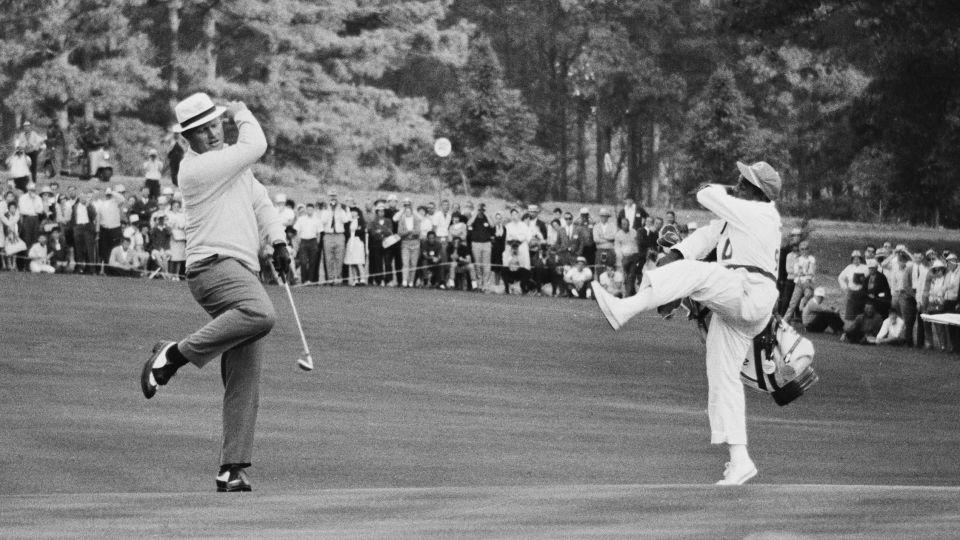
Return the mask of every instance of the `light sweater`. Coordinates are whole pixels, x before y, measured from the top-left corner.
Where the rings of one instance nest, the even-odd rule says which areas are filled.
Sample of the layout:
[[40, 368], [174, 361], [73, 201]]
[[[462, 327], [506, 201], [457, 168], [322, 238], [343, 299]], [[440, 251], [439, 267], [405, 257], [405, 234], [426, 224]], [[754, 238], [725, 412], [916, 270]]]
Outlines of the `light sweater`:
[[178, 178], [182, 192], [187, 225], [186, 266], [213, 255], [234, 258], [250, 270], [259, 271], [259, 253], [262, 237], [270, 243], [285, 243], [284, 229], [277, 211], [271, 202], [267, 190], [254, 176], [250, 168], [267, 150], [267, 142], [261, 127], [249, 111], [243, 109], [233, 117], [239, 131], [238, 143], [200, 154], [189, 149], [181, 162]]

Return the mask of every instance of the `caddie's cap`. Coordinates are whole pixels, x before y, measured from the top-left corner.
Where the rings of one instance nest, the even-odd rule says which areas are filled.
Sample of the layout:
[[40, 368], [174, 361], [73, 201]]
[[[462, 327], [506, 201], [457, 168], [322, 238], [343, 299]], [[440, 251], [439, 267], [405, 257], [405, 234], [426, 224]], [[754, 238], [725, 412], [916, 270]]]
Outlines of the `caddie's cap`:
[[586, 263], [587, 261], [587, 259], [583, 256], [578, 256], [576, 260], [577, 263], [581, 262]]
[[877, 260], [875, 258], [871, 258], [866, 261], [866, 264], [868, 268], [878, 268], [879, 264]]
[[824, 287], [816, 287], [813, 294], [814, 296], [818, 296], [823, 297], [826, 295], [826, 291]]
[[611, 214], [610, 210], [608, 208], [604, 207], [599, 210], [599, 216], [605, 216], [609, 217]]
[[164, 195], [170, 196], [174, 195], [174, 191], [172, 187], [165, 187], [164, 189], [163, 187], [161, 194]]
[[772, 202], [778, 199], [781, 191], [782, 183], [781, 177], [772, 166], [763, 161], [757, 162], [751, 165], [747, 165], [738, 161], [736, 164], [739, 170], [740, 174], [752, 184], [759, 188]]
[[861, 251], [859, 250], [853, 250], [851, 253], [850, 258], [857, 257], [863, 258], [863, 255]]
[[799, 228], [792, 228], [790, 232], [791, 235], [795, 235], [798, 236], [802, 234], [802, 230]]
[[590, 212], [589, 208], [587, 207], [582, 207], [580, 210], [580, 214], [589, 214]]
[[222, 115], [227, 109], [222, 106], [216, 106], [206, 93], [200, 92], [194, 94], [179, 102], [175, 107], [175, 113], [178, 124], [174, 127], [173, 131], [177, 133], [183, 133], [183, 132], [202, 125]]

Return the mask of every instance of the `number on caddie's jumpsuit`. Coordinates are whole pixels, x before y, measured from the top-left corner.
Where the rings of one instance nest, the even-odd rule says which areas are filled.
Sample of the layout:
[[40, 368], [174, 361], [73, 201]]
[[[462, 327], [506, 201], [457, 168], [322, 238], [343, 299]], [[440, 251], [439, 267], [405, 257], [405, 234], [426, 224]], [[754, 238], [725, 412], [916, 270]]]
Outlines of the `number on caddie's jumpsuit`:
[[732, 256], [732, 245], [729, 238], [727, 238], [724, 245], [723, 249], [721, 253], [721, 261], [729, 260]]

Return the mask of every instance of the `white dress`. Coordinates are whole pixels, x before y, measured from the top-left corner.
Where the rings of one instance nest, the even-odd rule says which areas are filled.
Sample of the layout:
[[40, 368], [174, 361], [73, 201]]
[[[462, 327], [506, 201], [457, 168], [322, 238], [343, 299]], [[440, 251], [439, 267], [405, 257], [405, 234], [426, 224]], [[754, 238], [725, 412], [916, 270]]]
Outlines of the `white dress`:
[[343, 264], [348, 265], [365, 265], [365, 246], [362, 240], [357, 236], [358, 222], [353, 221], [349, 223], [350, 237], [346, 244]]
[[186, 261], [186, 235], [185, 231], [186, 223], [185, 214], [182, 212], [167, 212], [167, 221], [171, 228], [170, 255], [170, 260], [174, 262]]

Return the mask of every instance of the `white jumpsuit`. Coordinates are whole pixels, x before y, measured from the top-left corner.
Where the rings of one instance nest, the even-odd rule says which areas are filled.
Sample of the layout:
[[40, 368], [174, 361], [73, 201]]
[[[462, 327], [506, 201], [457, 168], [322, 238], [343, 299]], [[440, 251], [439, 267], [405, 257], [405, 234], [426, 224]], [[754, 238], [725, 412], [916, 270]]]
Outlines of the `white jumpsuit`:
[[[710, 308], [714, 312], [706, 339], [706, 364], [708, 384], [708, 413], [711, 430], [711, 443], [746, 444], [745, 398], [740, 376], [740, 368], [753, 339], [768, 324], [778, 297], [775, 281], [781, 241], [781, 219], [774, 204], [731, 197], [722, 186], [708, 186], [697, 193], [697, 201], [718, 216], [706, 227], [699, 229], [673, 248], [683, 254], [684, 259], [645, 273], [650, 289], [636, 296], [645, 296], [650, 303], [649, 309], [688, 296]], [[705, 262], [697, 260], [707, 256], [715, 247], [717, 251], [717, 262]]]

